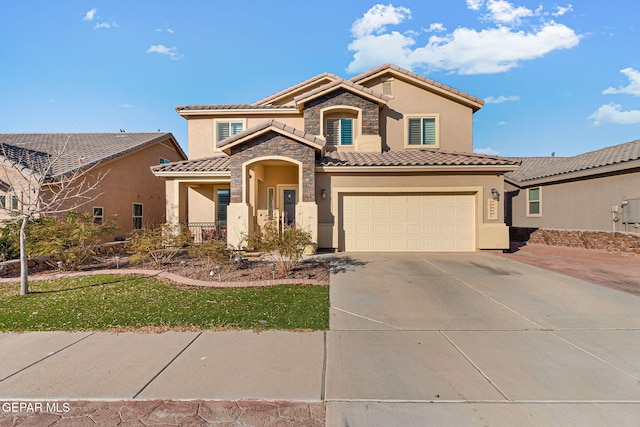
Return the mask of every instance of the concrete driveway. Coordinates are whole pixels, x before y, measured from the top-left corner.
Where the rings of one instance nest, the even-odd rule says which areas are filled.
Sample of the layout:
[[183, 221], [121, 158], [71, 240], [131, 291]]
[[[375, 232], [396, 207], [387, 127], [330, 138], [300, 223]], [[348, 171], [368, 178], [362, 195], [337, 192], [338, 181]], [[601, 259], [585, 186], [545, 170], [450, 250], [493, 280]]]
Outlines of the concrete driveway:
[[448, 425], [599, 425], [640, 425], [640, 298], [632, 295], [485, 253], [466, 254], [349, 254], [334, 260], [331, 287], [331, 323], [327, 338], [326, 380], [327, 426]]

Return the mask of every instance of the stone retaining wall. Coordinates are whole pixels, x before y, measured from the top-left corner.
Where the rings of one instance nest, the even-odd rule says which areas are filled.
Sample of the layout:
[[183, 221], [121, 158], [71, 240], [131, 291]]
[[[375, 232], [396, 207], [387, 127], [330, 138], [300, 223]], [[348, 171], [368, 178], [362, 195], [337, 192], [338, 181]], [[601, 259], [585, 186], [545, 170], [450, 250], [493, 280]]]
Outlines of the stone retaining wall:
[[610, 252], [626, 252], [640, 254], [640, 234], [634, 233], [591, 231], [524, 228], [511, 227], [510, 232], [511, 241], [527, 241], [534, 244], [542, 244], [556, 246], [579, 247], [581, 248], [603, 250]]
[[[97, 256], [104, 257], [122, 255], [126, 253], [127, 247], [127, 242], [110, 242], [98, 246], [95, 251]], [[10, 261], [0, 262], [0, 277], [18, 277], [20, 274], [20, 260], [8, 260]], [[28, 263], [29, 273], [35, 273], [47, 270], [51, 270], [52, 266], [47, 263], [48, 257], [46, 256], [29, 258]]]

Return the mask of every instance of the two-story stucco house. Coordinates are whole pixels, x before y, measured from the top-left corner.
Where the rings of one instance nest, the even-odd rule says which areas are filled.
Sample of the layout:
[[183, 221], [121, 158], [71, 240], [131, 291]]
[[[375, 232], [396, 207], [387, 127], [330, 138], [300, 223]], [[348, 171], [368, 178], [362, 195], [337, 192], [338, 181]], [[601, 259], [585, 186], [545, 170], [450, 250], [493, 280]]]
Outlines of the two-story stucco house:
[[188, 105], [175, 108], [188, 122], [188, 151], [190, 160], [152, 167], [155, 175], [166, 179], [168, 222], [196, 225], [227, 239], [229, 246], [238, 247], [244, 235], [258, 229], [268, 220], [308, 228], [320, 248], [331, 248], [341, 251], [468, 251], [508, 248], [509, 242], [499, 195], [504, 192], [503, 173], [517, 169], [518, 161], [472, 153], [472, 116], [484, 103], [478, 98], [393, 65], [383, 65], [347, 80], [325, 72], [252, 104], [228, 105]]

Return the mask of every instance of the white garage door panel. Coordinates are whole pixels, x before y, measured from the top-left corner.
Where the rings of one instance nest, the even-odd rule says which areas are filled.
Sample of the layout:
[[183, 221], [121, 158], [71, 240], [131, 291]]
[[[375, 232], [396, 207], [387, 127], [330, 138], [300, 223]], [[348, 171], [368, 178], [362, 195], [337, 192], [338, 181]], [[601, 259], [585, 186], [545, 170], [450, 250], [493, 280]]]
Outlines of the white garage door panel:
[[475, 208], [473, 195], [445, 195], [423, 194], [391, 195], [378, 194], [370, 195], [346, 195], [342, 197], [344, 244], [346, 251], [446, 251], [461, 252], [474, 250]]

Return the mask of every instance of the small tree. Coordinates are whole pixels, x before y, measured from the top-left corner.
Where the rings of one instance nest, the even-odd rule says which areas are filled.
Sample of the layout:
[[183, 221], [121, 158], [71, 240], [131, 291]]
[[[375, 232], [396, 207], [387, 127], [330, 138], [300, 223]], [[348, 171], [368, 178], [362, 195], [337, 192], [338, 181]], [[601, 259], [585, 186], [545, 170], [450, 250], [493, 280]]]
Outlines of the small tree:
[[137, 232], [132, 238], [130, 242], [129, 247], [133, 254], [130, 258], [131, 263], [139, 263], [151, 258], [160, 269], [162, 265], [174, 258], [178, 253], [182, 249], [189, 243], [189, 236], [185, 226], [177, 230], [175, 226], [165, 224], [163, 226], [151, 229], [144, 229]]
[[105, 174], [91, 175], [95, 165], [81, 165], [77, 167], [69, 166], [69, 156], [65, 157], [65, 153], [69, 140], [68, 136], [66, 141], [58, 146], [49, 147], [51, 152], [38, 151], [0, 142], [1, 151], [0, 158], [0, 178], [6, 194], [4, 203], [0, 203], [0, 211], [4, 211], [7, 216], [15, 218], [20, 225], [19, 233], [20, 251], [21, 285], [20, 294], [24, 295], [28, 294], [28, 260], [26, 244], [27, 227], [35, 219], [46, 216], [55, 216], [78, 208], [92, 201], [99, 195], [96, 190]]
[[305, 249], [311, 240], [311, 233], [304, 229], [287, 226], [281, 231], [275, 222], [270, 222], [264, 225], [261, 231], [249, 236], [245, 239], [247, 247], [263, 252], [271, 261], [275, 263], [278, 269], [288, 274], [297, 266], [301, 259]]

